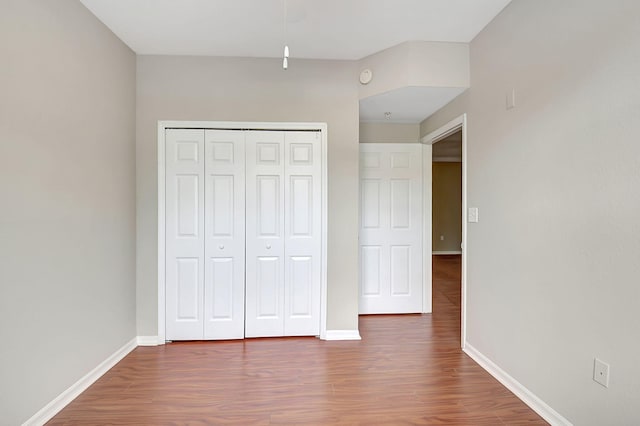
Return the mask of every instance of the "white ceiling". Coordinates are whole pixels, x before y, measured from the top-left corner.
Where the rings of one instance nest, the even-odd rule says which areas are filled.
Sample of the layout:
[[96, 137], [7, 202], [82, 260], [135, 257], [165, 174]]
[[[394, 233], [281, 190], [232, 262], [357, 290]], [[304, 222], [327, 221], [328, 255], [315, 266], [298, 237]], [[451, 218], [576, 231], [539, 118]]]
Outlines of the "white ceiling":
[[[284, 43], [289, 45], [292, 58], [357, 60], [406, 41], [469, 42], [512, 0], [162, 0], [79, 0], [90, 10], [137, 54], [259, 57], [281, 57]], [[365, 121], [386, 121], [398, 123], [418, 123], [446, 104], [462, 91], [458, 88], [428, 88], [408, 87], [368, 98], [360, 101], [360, 120]], [[390, 120], [384, 120], [385, 111], [393, 112]], [[288, 16], [285, 21], [285, 3]]]
[[403, 42], [412, 40], [431, 41], [470, 42], [511, 0], [186, 0], [80, 0], [89, 9], [135, 52], [141, 54], [268, 57], [281, 57], [285, 40], [284, 9], [285, 1], [287, 6], [287, 30], [286, 43], [291, 47], [291, 56], [300, 58], [356, 60]]
[[[448, 103], [465, 90], [464, 88], [413, 87], [405, 87], [378, 95], [373, 96], [360, 100], [360, 121], [365, 122], [419, 123], [426, 118]], [[385, 112], [391, 112], [391, 116], [388, 120], [385, 116]]]

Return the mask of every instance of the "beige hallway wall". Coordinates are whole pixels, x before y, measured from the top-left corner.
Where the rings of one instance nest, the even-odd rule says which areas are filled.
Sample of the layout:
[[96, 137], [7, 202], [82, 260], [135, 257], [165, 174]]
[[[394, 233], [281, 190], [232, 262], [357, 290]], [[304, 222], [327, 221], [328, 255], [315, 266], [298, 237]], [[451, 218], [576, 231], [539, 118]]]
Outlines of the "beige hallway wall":
[[135, 54], [76, 0], [8, 0], [2, 2], [0, 16], [0, 279], [0, 425], [19, 425], [29, 418], [135, 336]]
[[[432, 252], [452, 251], [459, 252], [461, 248], [462, 236], [462, 211], [462, 174], [461, 162], [433, 162], [432, 167]], [[442, 241], [440, 236], [445, 237]]]

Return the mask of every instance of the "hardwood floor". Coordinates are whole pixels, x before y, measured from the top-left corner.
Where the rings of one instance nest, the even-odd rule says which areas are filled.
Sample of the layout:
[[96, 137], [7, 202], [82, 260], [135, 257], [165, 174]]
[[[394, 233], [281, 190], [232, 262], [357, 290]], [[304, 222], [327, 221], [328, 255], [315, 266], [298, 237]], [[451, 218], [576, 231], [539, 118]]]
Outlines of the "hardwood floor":
[[249, 425], [283, 425], [300, 424], [323, 425], [422, 425], [426, 424], [497, 425], [546, 424], [543, 420], [475, 363], [460, 350], [460, 256], [437, 256], [434, 260], [434, 312], [430, 315], [402, 315], [364, 316], [360, 318], [361, 341], [321, 341], [315, 338], [284, 338], [250, 339], [242, 341], [173, 343], [158, 347], [140, 347], [136, 349], [50, 421], [50, 425], [134, 424], [139, 425], [205, 425], [226, 424]]

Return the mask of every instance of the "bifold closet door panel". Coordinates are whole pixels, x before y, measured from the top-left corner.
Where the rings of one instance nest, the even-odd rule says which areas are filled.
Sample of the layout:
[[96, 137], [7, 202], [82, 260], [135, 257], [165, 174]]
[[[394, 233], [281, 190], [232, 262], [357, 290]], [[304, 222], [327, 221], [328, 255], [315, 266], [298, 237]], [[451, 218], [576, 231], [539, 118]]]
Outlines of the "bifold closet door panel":
[[204, 339], [240, 339], [244, 338], [245, 268], [245, 169], [244, 132], [224, 130], [205, 130], [204, 157], [205, 185], [204, 223]]
[[248, 131], [245, 138], [246, 158], [246, 298], [245, 337], [259, 337], [282, 336], [284, 332], [284, 219], [284, 132], [270, 131]]
[[320, 132], [291, 132], [285, 132], [285, 144], [284, 148], [285, 172], [284, 178], [285, 186], [285, 243], [284, 336], [306, 335], [318, 335], [320, 330], [321, 264], [321, 149]]
[[167, 129], [165, 134], [166, 140], [166, 297], [166, 339], [171, 340], [194, 340], [203, 338], [204, 240], [204, 152], [204, 130]]

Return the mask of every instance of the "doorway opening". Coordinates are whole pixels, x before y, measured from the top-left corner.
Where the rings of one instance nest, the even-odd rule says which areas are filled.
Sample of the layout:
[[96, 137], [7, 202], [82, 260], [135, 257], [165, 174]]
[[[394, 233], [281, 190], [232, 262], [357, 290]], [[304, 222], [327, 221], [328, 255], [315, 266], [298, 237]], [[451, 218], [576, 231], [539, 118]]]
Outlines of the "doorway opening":
[[424, 270], [425, 300], [425, 305], [432, 306], [435, 298], [445, 298], [450, 302], [437, 306], [449, 306], [454, 316], [459, 322], [461, 346], [464, 350], [466, 339], [466, 236], [467, 229], [464, 214], [466, 210], [466, 115], [462, 115], [424, 137], [421, 142], [425, 145], [423, 160], [425, 188], [424, 227], [425, 266]]
[[433, 316], [441, 319], [443, 323], [449, 324], [446, 330], [460, 336], [461, 289], [460, 274], [461, 270], [462, 220], [462, 130], [457, 131], [435, 142], [432, 146], [432, 287]]

